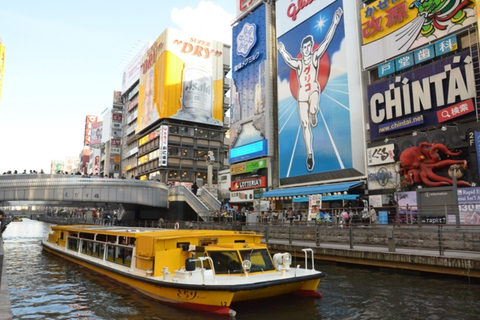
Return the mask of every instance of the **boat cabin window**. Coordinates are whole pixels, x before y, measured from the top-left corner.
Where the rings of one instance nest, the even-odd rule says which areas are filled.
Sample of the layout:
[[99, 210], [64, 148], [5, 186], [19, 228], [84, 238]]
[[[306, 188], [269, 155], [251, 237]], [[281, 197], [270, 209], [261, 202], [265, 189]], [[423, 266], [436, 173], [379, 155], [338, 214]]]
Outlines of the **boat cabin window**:
[[217, 244], [218, 242], [218, 238], [205, 238], [203, 239], [199, 239], [199, 243], [198, 246], [207, 246], [211, 244]]
[[242, 273], [244, 272], [242, 266], [238, 253], [235, 249], [231, 251], [209, 251], [208, 254], [213, 261], [215, 272], [217, 274], [223, 274]]
[[124, 265], [129, 266], [131, 265], [132, 254], [134, 249], [130, 247], [126, 247], [125, 245], [118, 245], [108, 244], [106, 245], [107, 249], [107, 255], [106, 259], [113, 262]]
[[106, 242], [107, 237], [106, 236], [105, 234], [97, 234], [96, 236], [96, 240], [99, 241]]
[[86, 239], [90, 239], [93, 240], [95, 236], [93, 233], [82, 233], [84, 232], [80, 233], [80, 238]]
[[78, 232], [70, 232], [69, 235], [71, 237], [78, 237]]
[[80, 239], [76, 238], [73, 238], [69, 237], [67, 243], [67, 248], [74, 251], [78, 251], [79, 245], [80, 243]]
[[112, 243], [116, 243], [117, 237], [113, 235], [108, 235], [107, 242]]
[[64, 234], [63, 230], [60, 234], [60, 240], [63, 240], [64, 238]]
[[273, 263], [270, 255], [267, 249], [250, 249], [248, 250], [240, 250], [240, 254], [243, 260], [250, 260], [251, 264], [250, 272], [263, 271], [275, 270], [275, 267]]
[[182, 248], [183, 251], [188, 251], [190, 244], [190, 242], [178, 242], [176, 245], [177, 248]]

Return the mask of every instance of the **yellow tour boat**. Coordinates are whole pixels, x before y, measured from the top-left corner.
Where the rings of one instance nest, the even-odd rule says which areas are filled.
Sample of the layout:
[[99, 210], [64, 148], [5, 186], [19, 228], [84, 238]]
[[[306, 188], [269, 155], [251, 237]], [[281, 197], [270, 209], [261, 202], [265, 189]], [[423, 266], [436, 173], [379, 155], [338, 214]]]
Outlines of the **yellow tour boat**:
[[13, 217], [12, 220], [12, 222], [23, 222], [23, 219], [20, 217]]
[[129, 286], [150, 297], [183, 307], [233, 316], [237, 313], [231, 307], [234, 303], [273, 297], [288, 294], [296, 294], [313, 297], [322, 297], [316, 290], [324, 273], [314, 269], [313, 249], [303, 249], [305, 256], [305, 267], [291, 267], [292, 258], [289, 253], [278, 253], [271, 257], [266, 244], [260, 242], [263, 235], [252, 232], [213, 230], [188, 230], [145, 228], [132, 228], [105, 226], [69, 225], [71, 226], [52, 226], [48, 238], [42, 241], [43, 249], [107, 277]]

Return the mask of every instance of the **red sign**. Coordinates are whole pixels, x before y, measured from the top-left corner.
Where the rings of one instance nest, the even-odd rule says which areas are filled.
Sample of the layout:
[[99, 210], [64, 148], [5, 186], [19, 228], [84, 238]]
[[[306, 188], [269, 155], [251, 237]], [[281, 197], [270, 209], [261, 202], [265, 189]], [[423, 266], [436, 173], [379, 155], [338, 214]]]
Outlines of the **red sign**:
[[122, 114], [114, 113], [112, 115], [112, 119], [113, 121], [117, 121], [121, 122], [122, 120]]
[[437, 111], [437, 116], [439, 124], [440, 123], [453, 120], [453, 119], [457, 118], [474, 111], [474, 107], [471, 99], [469, 99], [441, 110]]
[[235, 181], [232, 181], [231, 184], [230, 190], [233, 191], [241, 190], [258, 188], [265, 187], [267, 186], [266, 179], [267, 178], [264, 176], [252, 179], [247, 179]]

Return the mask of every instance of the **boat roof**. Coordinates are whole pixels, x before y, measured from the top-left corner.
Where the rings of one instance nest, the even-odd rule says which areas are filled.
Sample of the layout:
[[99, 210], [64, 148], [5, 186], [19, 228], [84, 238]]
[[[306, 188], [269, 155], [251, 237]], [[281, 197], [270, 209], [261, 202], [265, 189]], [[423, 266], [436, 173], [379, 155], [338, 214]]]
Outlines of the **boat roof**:
[[217, 236], [252, 236], [261, 237], [263, 236], [252, 231], [240, 231], [218, 230], [207, 230], [185, 229], [165, 229], [159, 228], [137, 227], [106, 226], [95, 225], [59, 225], [55, 226], [52, 226], [52, 230], [60, 230], [77, 232], [96, 233], [132, 237], [136, 237], [142, 235], [146, 235], [167, 238], [171, 238], [189, 236], [197, 237], [198, 236], [208, 237]]

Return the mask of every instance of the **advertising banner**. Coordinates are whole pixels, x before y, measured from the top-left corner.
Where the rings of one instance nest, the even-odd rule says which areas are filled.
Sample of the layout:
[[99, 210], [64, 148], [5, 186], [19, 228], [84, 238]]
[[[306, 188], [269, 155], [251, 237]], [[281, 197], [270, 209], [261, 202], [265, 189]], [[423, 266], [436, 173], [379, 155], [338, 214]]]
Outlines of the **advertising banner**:
[[233, 191], [251, 189], [263, 187], [266, 187], [267, 185], [266, 181], [266, 177], [263, 176], [261, 177], [250, 179], [246, 179], [234, 181], [231, 181], [231, 183], [230, 190]]
[[122, 94], [126, 92], [135, 82], [139, 80], [140, 74], [140, 68], [143, 56], [152, 43], [150, 40], [146, 45], [141, 48], [140, 50], [134, 57], [131, 61], [125, 68], [123, 72], [122, 85]]
[[473, 61], [467, 50], [457, 54], [403, 74], [402, 77], [393, 77], [373, 84], [368, 87], [369, 110], [370, 120], [370, 139], [386, 137], [389, 135], [437, 125], [445, 122], [462, 120], [475, 115], [474, 98], [476, 94]]
[[230, 192], [230, 202], [234, 203], [237, 202], [253, 202], [254, 198], [254, 190], [252, 189], [250, 190], [245, 190], [233, 192]]
[[460, 220], [460, 224], [476, 225], [480, 225], [480, 188], [477, 187], [473, 188], [462, 188], [457, 190], [458, 196], [459, 214]]
[[400, 177], [398, 173], [398, 165], [394, 164], [388, 164], [369, 167], [367, 168], [368, 178], [368, 190], [374, 190], [387, 189], [396, 190], [400, 187], [401, 181]]
[[97, 122], [98, 118], [97, 116], [93, 115], [87, 115], [86, 117], [85, 124], [84, 141], [84, 145], [87, 146], [91, 144], [92, 124]]
[[230, 174], [232, 175], [236, 175], [244, 173], [248, 173], [259, 169], [265, 168], [267, 167], [267, 163], [266, 158], [262, 158], [260, 159], [254, 160], [237, 164], [234, 164], [230, 165]]
[[267, 118], [266, 93], [271, 82], [267, 73], [266, 66], [266, 54], [268, 41], [266, 32], [267, 28], [266, 9], [266, 5], [264, 4], [256, 9], [240, 22], [234, 26], [233, 31], [232, 70], [230, 134], [230, 149], [265, 139], [267, 134], [266, 125]]
[[386, 144], [384, 145], [378, 146], [367, 149], [367, 162], [368, 166], [372, 166], [381, 164], [385, 164], [395, 162], [395, 144]]
[[158, 38], [146, 53], [142, 59], [139, 90], [138, 114], [136, 132], [137, 134], [158, 120], [164, 118], [172, 118], [215, 125], [223, 126], [223, 43], [207, 39], [196, 38], [177, 30], [167, 28]]
[[241, 16], [240, 15], [248, 13], [249, 11], [253, 9], [255, 5], [263, 1], [261, 0], [235, 0], [237, 4], [237, 17]]
[[103, 123], [104, 122], [96, 122], [91, 124], [91, 128], [90, 145], [92, 146], [96, 145], [100, 145], [102, 143]]
[[[277, 30], [281, 29], [277, 40], [278, 60], [278, 108], [279, 154], [280, 178], [286, 178], [353, 168], [352, 143], [350, 119], [351, 113], [350, 108], [346, 56], [345, 29], [343, 11], [343, 1], [313, 1], [301, 6], [287, 0], [279, 0], [276, 4]], [[293, 29], [284, 29], [287, 25]]]
[[426, 1], [409, 0], [403, 1], [391, 1], [377, 0], [361, 9], [362, 38], [363, 42], [362, 51], [363, 67], [367, 68], [401, 54], [444, 37], [476, 22], [475, 2], [468, 0]]
[[159, 129], [159, 151], [160, 157], [159, 162], [159, 166], [167, 166], [168, 162], [168, 141], [169, 129], [168, 125], [161, 125]]
[[0, 42], [0, 98], [1, 100], [3, 81], [4, 72], [5, 62], [5, 46], [1, 44], [1, 39]]
[[315, 220], [316, 218], [317, 213], [319, 213], [322, 207], [322, 196], [321, 194], [318, 194], [314, 195], [310, 195], [309, 198], [309, 209], [308, 220]]

